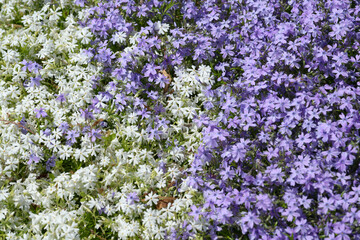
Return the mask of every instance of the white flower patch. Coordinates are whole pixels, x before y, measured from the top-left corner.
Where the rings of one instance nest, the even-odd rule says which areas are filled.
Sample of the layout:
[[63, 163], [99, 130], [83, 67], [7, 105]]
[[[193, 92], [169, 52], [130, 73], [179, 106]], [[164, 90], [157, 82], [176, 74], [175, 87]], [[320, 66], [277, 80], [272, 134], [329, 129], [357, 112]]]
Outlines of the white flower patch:
[[[20, 1], [14, 0], [3, 3], [0, 13], [0, 21], [11, 21], [13, 14], [21, 14], [21, 26], [4, 25], [4, 31], [0, 26], [0, 119], [0, 231], [5, 232], [8, 239], [79, 239], [90, 220], [94, 225], [92, 231], [97, 232], [107, 231], [113, 233], [114, 239], [140, 238], [145, 239], [162, 239], [174, 227], [178, 227], [189, 217], [185, 214], [193, 203], [194, 190], [186, 186], [183, 172], [193, 159], [201, 137], [201, 131], [192, 121], [195, 114], [201, 114], [199, 104], [206, 99], [201, 92], [213, 82], [209, 67], [202, 66], [198, 69], [176, 68], [166, 92], [157, 99], [156, 103], [162, 104], [164, 111], [161, 115], [144, 118], [129, 105], [124, 105], [124, 110], [115, 114], [112, 110], [115, 105], [114, 101], [93, 88], [95, 76], [101, 76], [102, 64], [90, 63], [91, 57], [85, 54], [82, 45], [89, 44], [94, 37], [90, 29], [77, 26], [78, 19], [87, 19], [87, 11], [75, 12], [72, 1], [57, 1], [53, 6], [49, 2], [43, 6], [37, 6], [35, 1]], [[117, 57], [127, 52], [140, 62], [149, 56], [134, 51], [142, 34], [135, 33], [129, 38], [125, 32], [117, 31], [109, 40], [126, 48], [116, 53]], [[154, 29], [158, 35], [165, 35], [169, 30], [169, 24], [155, 22]], [[159, 124], [159, 132], [152, 135], [148, 127], [150, 123]], [[103, 88], [115, 96], [119, 91], [106, 84]], [[117, 84], [132, 84], [127, 77], [122, 81], [110, 77]], [[129, 95], [127, 101], [132, 104], [141, 92]], [[102, 109], [98, 111], [90, 108], [95, 98], [97, 102], [93, 107]], [[193, 223], [200, 230], [205, 223]], [[150, 106], [148, 111], [155, 111]], [[43, 109], [43, 115], [38, 112]]]
[[30, 214], [31, 222], [32, 222], [30, 230], [35, 233], [40, 234], [44, 228], [46, 232], [46, 239], [59, 239], [63, 238], [68, 239], [80, 239], [78, 234], [79, 230], [77, 224], [77, 211], [69, 211], [63, 210], [51, 211], [47, 210], [38, 214]]

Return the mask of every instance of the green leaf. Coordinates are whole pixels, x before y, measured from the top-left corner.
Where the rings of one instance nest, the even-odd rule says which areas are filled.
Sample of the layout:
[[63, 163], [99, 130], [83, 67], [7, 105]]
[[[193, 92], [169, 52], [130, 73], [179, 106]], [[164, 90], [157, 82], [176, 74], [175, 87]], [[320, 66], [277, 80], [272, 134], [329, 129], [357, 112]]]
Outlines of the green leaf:
[[116, 138], [116, 133], [114, 133], [107, 136], [104, 136], [103, 139], [104, 139], [104, 143], [105, 149], [110, 146], [111, 142]]

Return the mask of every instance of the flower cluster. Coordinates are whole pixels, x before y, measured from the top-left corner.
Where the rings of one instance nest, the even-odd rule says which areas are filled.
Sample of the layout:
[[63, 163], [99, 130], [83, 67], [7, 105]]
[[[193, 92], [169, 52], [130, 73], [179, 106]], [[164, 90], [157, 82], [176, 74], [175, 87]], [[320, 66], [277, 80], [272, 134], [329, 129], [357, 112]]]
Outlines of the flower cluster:
[[189, 172], [189, 185], [203, 193], [203, 203], [192, 207], [191, 215], [196, 219], [204, 219], [212, 223], [207, 233], [214, 238], [220, 235], [236, 238], [245, 235], [252, 239], [358, 239], [360, 230], [359, 169], [360, 86], [359, 81], [359, 5], [349, 1], [291, 1], [286, 4], [280, 1], [224, 1], [221, 6], [215, 1], [203, 1], [207, 3], [198, 6], [192, 2], [188, 3], [184, 16], [198, 26], [174, 36], [177, 41], [183, 41], [184, 49], [190, 46], [195, 54], [188, 55], [199, 62], [209, 64], [219, 82], [205, 91], [206, 100], [204, 106], [207, 113], [196, 118], [197, 125], [203, 128], [203, 144], [198, 150]]
[[46, 1], [0, 0], [0, 236], [9, 239], [302, 239], [360, 239], [360, 183], [359, 178], [360, 78], [360, 3], [348, 0], [341, 1], [219, 0], [185, 1], [163, 0]]

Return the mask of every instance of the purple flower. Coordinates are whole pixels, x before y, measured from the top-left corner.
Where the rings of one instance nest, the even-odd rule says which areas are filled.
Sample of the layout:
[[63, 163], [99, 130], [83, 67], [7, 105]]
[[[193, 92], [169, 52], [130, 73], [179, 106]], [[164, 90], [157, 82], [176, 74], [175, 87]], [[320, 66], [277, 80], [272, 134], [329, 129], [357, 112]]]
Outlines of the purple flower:
[[261, 195], [257, 195], [257, 201], [256, 205], [255, 205], [257, 209], [266, 211], [269, 210], [272, 204], [272, 202], [270, 198], [269, 198], [267, 194], [259, 194]]
[[46, 170], [48, 171], [52, 170], [50, 169], [55, 166], [55, 162], [56, 156], [54, 155], [52, 155], [48, 160], [46, 163]]
[[325, 214], [329, 211], [332, 211], [336, 209], [335, 205], [334, 204], [334, 200], [331, 198], [327, 199], [329, 198], [322, 198], [321, 203], [320, 201], [319, 206], [320, 210], [319, 211], [324, 214]]
[[[162, 170], [164, 172], [162, 173], [167, 173], [166, 163], [162, 161], [160, 161], [159, 164], [158, 168]], [[161, 153], [157, 156], [161, 157]]]
[[158, 140], [160, 140], [160, 135], [162, 132], [157, 129], [149, 128], [147, 130], [149, 134], [148, 135], [148, 139], [153, 140], [154, 140], [154, 138]]
[[115, 56], [111, 50], [107, 48], [100, 48], [98, 53], [95, 58], [100, 62], [102, 63], [109, 64], [111, 63], [111, 60], [115, 58]]
[[133, 192], [129, 194], [127, 198], [127, 199], [129, 203], [130, 204], [134, 204], [136, 202], [140, 201], [140, 200], [136, 192]]
[[76, 138], [80, 136], [80, 134], [75, 130], [70, 130], [72, 131], [68, 131], [66, 137], [66, 139], [70, 141], [70, 143], [74, 143], [76, 142]]
[[97, 140], [95, 139], [100, 139], [101, 137], [100, 130], [96, 129], [91, 129], [90, 133], [89, 131], [89, 136], [92, 142], [94, 142]]
[[298, 212], [298, 208], [293, 205], [290, 206], [286, 209], [282, 211], [282, 215], [287, 218], [285, 219], [290, 222], [291, 222], [295, 219], [296, 219], [301, 216], [300, 215]]
[[36, 118], [44, 117], [48, 116], [47, 113], [46, 113], [44, 108], [39, 108], [41, 109], [35, 109], [34, 112], [36, 112]]
[[88, 2], [85, 0], [75, 0], [75, 4], [81, 7], [85, 7], [83, 6]]
[[233, 215], [233, 213], [231, 211], [224, 207], [222, 207], [218, 212], [217, 210], [216, 218], [217, 216], [217, 220], [221, 223], [224, 224], [228, 223], [231, 218]]
[[192, 207], [191, 205], [191, 212], [189, 214], [189, 216], [195, 217], [194, 218], [197, 222], [202, 214], [201, 209], [200, 207], [196, 207], [194, 204]]
[[136, 114], [142, 117], [140, 118], [143, 119], [145, 118], [146, 119], [150, 117], [151, 116], [149, 111], [146, 111], [146, 109], [143, 109], [136, 112]]
[[24, 126], [23, 128], [22, 126], [21, 129], [22, 134], [27, 134], [28, 131], [24, 128], [27, 125], [25, 117], [21, 117], [23, 118], [20, 120], [20, 125], [23, 126]]
[[94, 118], [93, 113], [91, 112], [87, 109], [84, 110], [80, 108], [81, 115], [85, 120], [89, 120], [87, 119], [93, 120]]
[[345, 223], [338, 222], [334, 224], [334, 230], [333, 230], [335, 234], [337, 234], [336, 240], [337, 239], [345, 240], [349, 240], [351, 239], [349, 235], [353, 232], [352, 231]]
[[23, 60], [22, 62], [19, 62], [25, 66], [22, 68], [22, 72], [23, 71], [29, 70], [29, 72], [33, 72], [38, 73], [39, 70], [43, 68], [38, 64], [38, 63], [30, 61]]
[[35, 62], [34, 62], [31, 67], [28, 68], [30, 72], [33, 72], [38, 73], [41, 68], [42, 70], [42, 66]]
[[156, 65], [150, 64], [149, 63], [145, 65], [143, 72], [144, 72], [144, 76], [147, 77], [151, 77], [149, 78], [155, 77], [156, 74], [157, 76], [157, 71], [155, 71], [160, 69], [160, 67], [158, 66], [154, 66]]
[[69, 127], [68, 123], [66, 122], [62, 122], [59, 126], [58, 128], [64, 133]]
[[333, 37], [337, 40], [340, 40], [346, 35], [347, 29], [348, 31], [347, 27], [341, 24], [335, 24], [333, 25], [332, 26], [332, 32], [329, 33], [329, 36]]
[[301, 198], [298, 198], [298, 203], [304, 207], [305, 209], [309, 209], [310, 207], [310, 203], [311, 205], [312, 200], [307, 198], [306, 196], [302, 196]]
[[264, 151], [264, 156], [266, 156], [269, 161], [273, 158], [275, 158], [279, 156], [278, 152], [280, 151], [276, 148], [268, 147], [268, 150], [266, 151]]
[[327, 142], [329, 140], [330, 136], [331, 129], [329, 125], [325, 123], [320, 123], [317, 128], [317, 132], [316, 133], [318, 138], [320, 138], [323, 142]]
[[235, 171], [230, 168], [232, 167], [228, 166], [226, 168], [220, 171], [220, 176], [221, 174], [222, 178], [224, 181], [229, 179], [230, 180], [234, 178], [235, 176]]
[[164, 118], [164, 119], [159, 120], [158, 122], [158, 126], [159, 128], [162, 127], [163, 129], [167, 129], [168, 127], [168, 123], [169, 125], [170, 121]]
[[66, 99], [65, 94], [55, 94], [56, 97], [57, 95], [57, 99], [56, 100], [60, 101], [62, 103], [66, 101]]
[[40, 160], [40, 156], [39, 158], [36, 154], [32, 153], [31, 155], [30, 153], [29, 160], [27, 163], [30, 165], [33, 163], [38, 163]]
[[28, 87], [31, 87], [40, 86], [40, 82], [42, 79], [40, 75], [36, 77], [31, 77], [30, 80], [30, 84], [25, 85]]
[[98, 210], [99, 215], [103, 214], [107, 214], [106, 209], [106, 207], [102, 207], [99, 209]]
[[155, 83], [159, 85], [161, 88], [165, 88], [166, 84], [169, 84], [169, 82], [168, 78], [164, 77], [166, 76], [161, 75], [155, 79]]
[[46, 130], [42, 131], [41, 130], [42, 134], [43, 134], [47, 136], [50, 136], [52, 132], [51, 131], [48, 127]]
[[304, 149], [305, 149], [304, 144], [307, 144], [311, 142], [312, 141], [310, 137], [311, 137], [310, 134], [306, 133], [308, 134], [301, 133], [296, 140], [296, 144], [297, 143], [299, 148]]
[[235, 53], [231, 50], [234, 50], [234, 46], [230, 45], [226, 45], [224, 49], [223, 47], [221, 50], [222, 57], [225, 58], [228, 56], [233, 56], [234, 54]]
[[28, 69], [28, 68], [32, 66], [33, 62], [32, 61], [28, 61], [24, 60], [21, 62], [19, 62], [25, 66], [21, 68], [23, 69], [20, 70], [25, 71]]
[[236, 108], [237, 106], [235, 98], [231, 97], [230, 94], [227, 94], [226, 97], [226, 101], [224, 105], [223, 104], [222, 109], [224, 109], [225, 113], [236, 112]]
[[236, 145], [232, 146], [231, 151], [231, 155], [232, 159], [230, 160], [237, 162], [238, 162], [244, 159], [247, 152], [247, 146], [249, 143], [248, 139], [247, 141], [243, 139], [241, 139]]
[[252, 212], [249, 212], [243, 216], [240, 221], [242, 230], [243, 230], [243, 233], [245, 233], [252, 229], [256, 224], [257, 226], [260, 222], [260, 220], [256, 214]]

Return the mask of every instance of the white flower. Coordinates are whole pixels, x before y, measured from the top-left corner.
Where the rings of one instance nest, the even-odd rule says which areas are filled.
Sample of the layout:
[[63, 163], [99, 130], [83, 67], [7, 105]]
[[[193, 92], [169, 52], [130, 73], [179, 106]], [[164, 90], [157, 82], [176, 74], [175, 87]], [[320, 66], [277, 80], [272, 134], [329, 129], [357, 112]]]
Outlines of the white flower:
[[109, 165], [110, 163], [110, 158], [107, 156], [103, 156], [105, 157], [102, 157], [100, 161], [100, 165], [104, 167]]
[[121, 43], [125, 42], [126, 38], [126, 33], [122, 32], [116, 32], [113, 36], [111, 40], [113, 44], [117, 43]]
[[62, 145], [61, 145], [60, 141], [56, 140], [54, 140], [52, 141], [50, 146], [48, 146], [48, 148], [53, 150], [55, 152], [59, 152], [60, 149]]
[[154, 231], [155, 239], [164, 239], [165, 233], [165, 229], [161, 227], [155, 227]]
[[160, 179], [158, 183], [157, 182], [156, 187], [160, 189], [166, 187], [166, 180], [164, 179]]
[[137, 114], [133, 112], [134, 113], [130, 113], [127, 117], [126, 119], [129, 124], [135, 124], [138, 118]]
[[85, 27], [83, 28], [80, 29], [82, 30], [77, 31], [78, 35], [77, 38], [82, 41], [81, 42], [82, 44], [86, 44], [90, 43], [90, 42], [92, 35], [91, 30], [90, 32], [89, 28]]
[[65, 159], [70, 157], [72, 153], [72, 151], [71, 147], [67, 145], [62, 145], [64, 146], [61, 146], [58, 153], [61, 155], [59, 157], [64, 160]]
[[14, 63], [19, 61], [20, 54], [17, 51], [9, 49], [9, 50], [2, 52], [3, 60], [8, 63]]
[[0, 201], [6, 200], [8, 198], [9, 194], [9, 189], [7, 188], [3, 188], [5, 189], [0, 190]]
[[61, 138], [62, 136], [62, 131], [58, 128], [57, 128], [51, 132], [53, 133], [52, 134], [53, 138], [57, 139], [57, 140]]
[[162, 215], [164, 219], [170, 219], [174, 217], [175, 216], [172, 209], [171, 208], [171, 204], [168, 204], [167, 207], [161, 209]]
[[105, 108], [107, 106], [106, 103], [109, 99], [107, 98], [109, 97], [98, 95], [95, 97], [97, 98], [99, 102], [95, 104], [95, 107], [100, 108]]
[[153, 193], [154, 192], [151, 192], [145, 196], [145, 201], [146, 201], [148, 205], [156, 205], [158, 203], [159, 199], [158, 200], [158, 195]]
[[136, 132], [136, 142], [141, 143], [142, 141], [149, 140], [147, 136], [148, 136], [148, 135], [145, 129], [141, 129], [141, 131], [140, 132]]
[[89, 157], [90, 151], [91, 150], [81, 148], [79, 149], [75, 149], [74, 156], [77, 159], [75, 160], [80, 160], [81, 162], [85, 162], [88, 157]]
[[13, 73], [14, 77], [12, 78], [16, 81], [19, 81], [20, 79], [24, 79], [26, 76], [27, 75], [26, 72], [21, 70], [21, 66], [19, 64], [15, 64], [13, 69]]
[[184, 206], [183, 201], [180, 199], [175, 199], [172, 205], [171, 204], [171, 209], [176, 212], [179, 212]]
[[168, 31], [170, 26], [169, 25], [165, 23], [162, 23], [159, 21], [155, 23], [154, 26], [155, 30], [159, 32], [159, 34], [163, 34], [167, 32]]
[[56, 140], [52, 138], [50, 137], [52, 136], [45, 138], [44, 142], [45, 146], [51, 149], [55, 147], [56, 147], [55, 144]]

